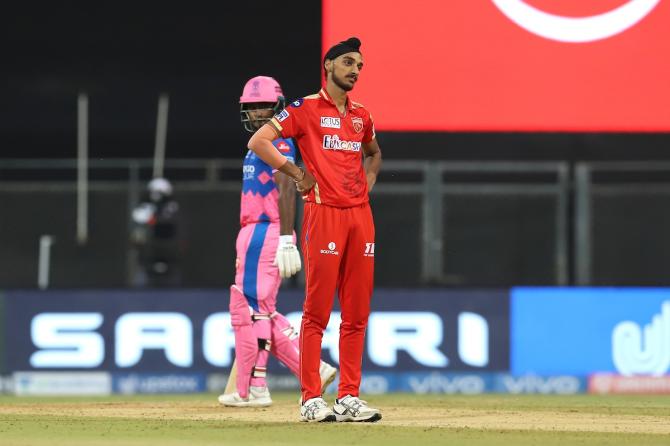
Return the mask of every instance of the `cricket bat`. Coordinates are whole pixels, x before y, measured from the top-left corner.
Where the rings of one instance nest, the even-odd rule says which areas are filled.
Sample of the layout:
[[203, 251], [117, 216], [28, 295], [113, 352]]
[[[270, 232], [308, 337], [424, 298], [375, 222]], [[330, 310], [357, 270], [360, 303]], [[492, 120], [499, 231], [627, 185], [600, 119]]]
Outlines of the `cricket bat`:
[[231, 367], [230, 372], [226, 386], [224, 392], [226, 394], [230, 394], [235, 392], [236, 390], [236, 382], [237, 374], [236, 359], [235, 359]]

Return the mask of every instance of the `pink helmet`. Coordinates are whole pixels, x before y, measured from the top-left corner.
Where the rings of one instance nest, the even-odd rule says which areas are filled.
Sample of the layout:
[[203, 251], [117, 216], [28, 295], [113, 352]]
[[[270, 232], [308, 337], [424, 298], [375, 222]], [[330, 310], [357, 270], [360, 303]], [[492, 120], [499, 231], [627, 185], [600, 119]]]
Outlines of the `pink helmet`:
[[276, 103], [283, 94], [281, 87], [277, 81], [274, 78], [266, 76], [256, 76], [247, 82], [244, 87], [242, 95], [240, 98], [240, 103], [250, 103], [259, 102]]
[[[248, 81], [245, 85], [240, 100], [240, 108], [241, 120], [246, 130], [253, 133], [264, 124], [269, 121], [272, 115], [280, 112], [285, 106], [285, 99], [280, 85], [274, 78], [266, 76], [256, 76]], [[257, 113], [251, 113], [257, 116], [250, 115], [250, 110], [266, 110], [267, 116], [260, 118]], [[251, 104], [272, 104], [267, 106], [258, 106]]]

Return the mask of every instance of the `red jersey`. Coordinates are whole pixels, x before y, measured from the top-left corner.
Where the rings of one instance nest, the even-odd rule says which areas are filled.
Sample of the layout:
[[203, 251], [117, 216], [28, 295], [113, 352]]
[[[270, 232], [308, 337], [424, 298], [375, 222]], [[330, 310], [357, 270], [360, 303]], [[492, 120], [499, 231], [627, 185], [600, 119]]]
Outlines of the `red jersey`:
[[294, 101], [285, 109], [273, 117], [271, 122], [284, 138], [295, 138], [307, 170], [315, 176], [316, 184], [306, 197], [306, 201], [342, 208], [357, 206], [368, 201], [367, 181], [362, 162], [362, 144], [372, 141], [375, 137], [374, 124], [371, 116], [364, 106], [347, 98], [346, 111], [342, 116], [324, 88], [318, 93]]

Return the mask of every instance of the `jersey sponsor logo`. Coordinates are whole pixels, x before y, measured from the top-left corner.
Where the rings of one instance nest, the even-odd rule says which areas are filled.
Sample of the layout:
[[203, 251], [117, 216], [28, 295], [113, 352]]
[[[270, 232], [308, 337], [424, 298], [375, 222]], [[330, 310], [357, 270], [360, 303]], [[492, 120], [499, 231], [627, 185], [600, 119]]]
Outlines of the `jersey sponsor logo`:
[[276, 115], [275, 114], [275, 118], [278, 120], [276, 121], [282, 122], [289, 117], [289, 112], [285, 109]]
[[334, 117], [321, 117], [320, 119], [320, 123], [321, 127], [329, 128], [333, 128], [340, 129], [341, 125], [340, 118]]
[[255, 166], [253, 165], [244, 165], [243, 168], [243, 180], [250, 180], [254, 178], [255, 172]]
[[280, 141], [276, 146], [279, 151], [282, 152], [290, 152], [291, 148], [290, 148], [289, 144], [284, 141]]
[[304, 100], [301, 98], [294, 101], [290, 104], [290, 106], [295, 107], [299, 107], [303, 104]]
[[327, 248], [329, 249], [324, 249], [320, 250], [321, 255], [322, 254], [335, 255], [339, 255], [339, 253], [336, 249], [336, 244], [332, 241], [328, 244]]
[[375, 243], [365, 243], [366, 247], [365, 246], [364, 256], [367, 257], [374, 257], [375, 249]]
[[357, 152], [361, 151], [361, 142], [341, 140], [338, 135], [324, 135], [323, 140], [323, 149], [330, 150], [337, 150]]
[[360, 133], [363, 129], [364, 125], [363, 123], [363, 119], [359, 117], [352, 117], [352, 122], [354, 130], [358, 133]]

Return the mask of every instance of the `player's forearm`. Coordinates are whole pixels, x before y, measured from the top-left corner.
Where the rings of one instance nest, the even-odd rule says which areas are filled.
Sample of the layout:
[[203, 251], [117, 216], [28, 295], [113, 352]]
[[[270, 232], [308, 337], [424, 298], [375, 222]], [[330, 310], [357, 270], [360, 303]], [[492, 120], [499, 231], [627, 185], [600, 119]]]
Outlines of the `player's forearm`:
[[276, 132], [267, 124], [253, 134], [248, 143], [248, 148], [254, 152], [258, 157], [274, 169], [278, 169], [284, 165], [287, 161], [287, 158], [282, 155], [271, 142], [276, 138]]
[[279, 192], [278, 201], [280, 221], [280, 235], [292, 235], [294, 230], [295, 220], [295, 211], [296, 199], [295, 186], [292, 180], [285, 175], [278, 172], [275, 176], [275, 182], [277, 183]]
[[382, 161], [381, 150], [370, 154], [366, 154], [364, 161], [364, 167], [366, 174], [374, 174], [376, 177], [381, 167]]
[[381, 166], [381, 151], [377, 150], [378, 151], [366, 154], [364, 161], [364, 167], [366, 174], [366, 179], [368, 188], [368, 192], [371, 192], [377, 180], [377, 176]]
[[292, 162], [287, 159], [286, 162], [280, 167], [276, 169], [283, 173], [293, 180], [293, 181], [298, 182], [304, 178], [305, 172], [300, 168]]
[[288, 176], [295, 181], [299, 181], [303, 179], [304, 175], [304, 171], [286, 158], [277, 150], [272, 141], [279, 136], [274, 128], [270, 124], [266, 124], [253, 134], [249, 141], [248, 146], [255, 154], [274, 169], [278, 170]]

